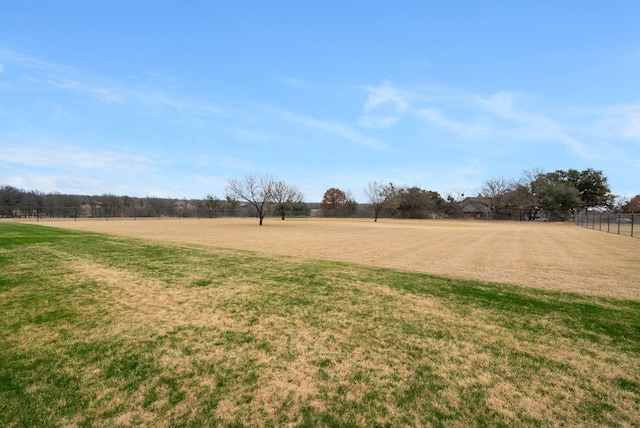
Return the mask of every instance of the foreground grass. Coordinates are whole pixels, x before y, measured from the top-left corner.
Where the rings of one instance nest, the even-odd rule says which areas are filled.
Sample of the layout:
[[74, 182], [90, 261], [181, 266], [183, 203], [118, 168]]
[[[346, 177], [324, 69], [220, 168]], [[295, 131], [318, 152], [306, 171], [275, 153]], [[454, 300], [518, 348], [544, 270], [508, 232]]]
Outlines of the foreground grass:
[[158, 243], [28, 225], [0, 223], [0, 426], [518, 426], [577, 425], [634, 426], [640, 418], [640, 303], [612, 300], [363, 267], [350, 264], [264, 256], [257, 253]]

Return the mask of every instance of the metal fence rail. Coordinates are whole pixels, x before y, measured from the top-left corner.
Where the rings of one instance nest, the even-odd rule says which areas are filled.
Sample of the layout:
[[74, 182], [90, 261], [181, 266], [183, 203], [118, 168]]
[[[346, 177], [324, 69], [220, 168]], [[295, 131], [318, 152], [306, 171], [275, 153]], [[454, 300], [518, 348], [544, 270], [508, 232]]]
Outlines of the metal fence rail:
[[592, 212], [586, 213], [582, 212], [575, 215], [575, 223], [583, 227], [615, 234], [636, 237], [640, 237], [640, 214], [617, 214]]

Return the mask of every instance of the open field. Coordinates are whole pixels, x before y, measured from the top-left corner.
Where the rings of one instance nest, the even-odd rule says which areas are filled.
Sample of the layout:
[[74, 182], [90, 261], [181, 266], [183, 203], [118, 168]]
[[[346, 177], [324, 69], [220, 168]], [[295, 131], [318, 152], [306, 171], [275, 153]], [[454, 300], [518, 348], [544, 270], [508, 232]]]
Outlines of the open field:
[[[152, 426], [337, 426], [638, 426], [640, 415], [640, 302], [635, 298], [627, 300], [598, 296], [599, 292], [577, 294], [550, 290], [564, 288], [560, 283], [539, 288], [449, 278], [412, 271], [372, 267], [386, 260], [366, 252], [359, 263], [313, 259], [315, 250], [326, 260], [339, 253], [310, 242], [306, 245], [293, 246], [307, 228], [321, 227], [337, 239], [340, 228], [352, 230], [352, 239], [338, 242], [342, 245], [367, 241], [372, 226], [415, 243], [414, 252], [420, 249], [414, 236], [433, 226], [424, 222], [369, 225], [361, 222], [277, 222], [259, 229], [250, 219], [233, 222], [194, 221], [191, 228], [237, 227], [235, 246], [249, 245], [254, 232], [254, 251], [224, 248], [210, 242], [216, 233], [188, 236], [189, 221], [137, 221], [137, 235], [143, 237], [155, 230], [156, 240], [131, 238], [121, 234], [126, 222], [102, 221], [99, 227], [114, 227], [106, 234], [0, 221], [0, 426]], [[575, 234], [594, 240], [617, 237], [572, 226], [553, 226], [568, 240]], [[269, 243], [269, 234], [285, 235], [283, 227], [300, 228], [285, 250]], [[501, 236], [517, 236], [520, 227], [470, 223], [469, 228], [484, 227]], [[543, 225], [526, 225], [524, 231], [542, 237], [550, 230]], [[97, 227], [93, 222], [67, 222], [64, 226]], [[483, 249], [493, 240], [468, 233], [469, 241], [484, 240]], [[621, 245], [638, 240], [618, 237]], [[600, 255], [612, 251], [601, 244]], [[396, 247], [390, 254], [406, 254]], [[295, 254], [312, 245], [313, 251]], [[627, 277], [630, 287], [638, 283]]]
[[548, 289], [627, 299], [640, 300], [640, 240], [585, 229], [569, 223], [447, 221], [428, 221], [362, 220], [267, 219], [262, 227], [257, 226], [257, 219], [180, 220], [138, 220], [46, 221], [46, 225], [135, 237], [257, 251], [262, 253], [294, 256], [298, 257], [353, 262], [366, 265], [486, 281], [502, 282]]

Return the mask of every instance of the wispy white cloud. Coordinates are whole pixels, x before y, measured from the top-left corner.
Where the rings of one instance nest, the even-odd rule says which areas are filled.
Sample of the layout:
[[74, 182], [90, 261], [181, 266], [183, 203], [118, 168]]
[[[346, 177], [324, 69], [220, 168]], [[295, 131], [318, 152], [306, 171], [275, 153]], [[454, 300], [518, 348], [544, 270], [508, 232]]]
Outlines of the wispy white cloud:
[[203, 167], [208, 167], [215, 166], [218, 170], [223, 169], [246, 171], [250, 171], [253, 167], [250, 162], [220, 153], [216, 153], [214, 154], [204, 154], [197, 156], [194, 162], [196, 164]]
[[71, 141], [49, 137], [45, 135], [23, 135], [0, 137], [0, 166], [0, 183], [9, 183], [20, 188], [35, 189], [47, 192], [56, 191], [64, 193], [92, 194], [113, 193], [146, 196], [152, 195], [165, 196], [175, 180], [175, 175], [160, 172], [171, 164], [175, 159], [163, 159], [161, 154], [150, 157], [134, 151], [102, 148], [89, 146]]
[[9, 142], [1, 142], [4, 150], [0, 151], [0, 161], [12, 164], [32, 167], [59, 168], [71, 169], [75, 168], [90, 169], [112, 169], [116, 170], [124, 164], [134, 164], [140, 168], [150, 166], [153, 162], [150, 158], [135, 154], [112, 150], [96, 149], [74, 145], [67, 142], [59, 141], [49, 138], [36, 139], [30, 138], [28, 142], [15, 143]]
[[409, 103], [407, 99], [407, 94], [393, 86], [390, 81], [385, 81], [381, 85], [375, 86], [367, 86], [366, 90], [370, 93], [364, 105], [362, 115], [358, 123], [362, 126], [374, 128], [388, 128], [397, 124], [409, 107]]
[[108, 104], [119, 103], [123, 103], [123, 96], [121, 91], [119, 91], [113, 87], [103, 84], [64, 77], [60, 76], [55, 78], [50, 79], [46, 82], [54, 88], [70, 90], [75, 93], [86, 94]]
[[625, 138], [634, 139], [640, 139], [640, 104], [635, 106], [630, 106], [630, 109], [625, 109], [626, 118], [624, 122], [621, 127], [621, 136]]
[[289, 76], [281, 76], [277, 79], [288, 86], [299, 89], [312, 89], [316, 86], [312, 83], [303, 79], [298, 78]]
[[283, 120], [341, 138], [349, 142], [379, 150], [387, 149], [388, 145], [384, 142], [376, 138], [364, 134], [357, 129], [344, 123], [333, 121], [320, 119], [295, 113], [285, 109], [262, 104], [261, 108], [265, 111]]
[[75, 68], [49, 62], [16, 51], [0, 48], [0, 59], [6, 64], [10, 65], [15, 68], [21, 69], [22, 73], [19, 75], [32, 84], [38, 84], [44, 87], [66, 90], [78, 94], [86, 94], [103, 102], [110, 103], [118, 103], [122, 101], [122, 95], [118, 89], [112, 83], [106, 82], [98, 82], [97, 79], [88, 77]]
[[[89, 97], [104, 103], [118, 105], [119, 109], [128, 108], [135, 114], [160, 117], [166, 123], [193, 128], [214, 128], [219, 131], [227, 132], [244, 141], [262, 142], [273, 141], [274, 136], [263, 116], [266, 111], [282, 120], [304, 126], [319, 132], [335, 136], [349, 142], [376, 149], [384, 149], [388, 146], [383, 141], [365, 134], [357, 128], [343, 122], [320, 119], [275, 107], [269, 110], [261, 106], [256, 110], [255, 103], [227, 101], [222, 105], [201, 97], [189, 97], [161, 86], [162, 81], [167, 80], [166, 76], [159, 82], [153, 84], [139, 79], [115, 81], [111, 81], [90, 76], [86, 73], [69, 67], [63, 67], [12, 51], [0, 51], [0, 58], [8, 58], [11, 62], [36, 72], [29, 74], [28, 81], [37, 82], [47, 87]], [[390, 103], [400, 112], [406, 108], [404, 102], [389, 85], [384, 85], [373, 91], [365, 109], [371, 111]], [[310, 83], [293, 77], [282, 77], [283, 82], [298, 87], [309, 87]]]
[[561, 143], [570, 149], [578, 156], [585, 159], [593, 158], [594, 154], [588, 145], [574, 137], [565, 129], [566, 127], [545, 115], [520, 108], [516, 105], [518, 95], [504, 92], [485, 97], [481, 96], [473, 96], [472, 99], [477, 106], [500, 121], [500, 132], [506, 132], [521, 140], [547, 141], [551, 142], [556, 141]]
[[611, 135], [619, 138], [633, 140], [640, 139], [640, 104], [624, 104], [622, 105], [612, 106], [594, 111], [594, 128], [600, 134]]
[[229, 127], [225, 127], [224, 130], [239, 140], [253, 143], [262, 144], [277, 141], [279, 137], [269, 132], [262, 132], [257, 130], [246, 128]]
[[510, 92], [503, 92], [487, 95], [466, 93], [453, 89], [449, 91], [441, 88], [434, 94], [429, 92], [420, 99], [430, 106], [417, 108], [412, 113], [434, 129], [453, 134], [465, 139], [494, 139], [498, 141], [508, 141], [512, 143], [537, 141], [551, 144], [560, 143], [577, 156], [584, 159], [594, 158], [594, 152], [588, 143], [579, 138], [577, 133], [572, 132], [573, 124], [560, 122], [530, 106], [524, 107], [521, 100], [527, 98], [523, 95]]
[[0, 47], [0, 58], [3, 62], [3, 64], [7, 65], [27, 68], [50, 72], [68, 72], [73, 70], [73, 68], [45, 61], [29, 55], [13, 50]]
[[474, 104], [483, 110], [490, 113], [496, 117], [502, 119], [520, 121], [531, 119], [529, 115], [517, 110], [514, 105], [518, 94], [507, 92], [500, 92], [502, 93], [493, 94], [488, 96], [472, 95], [469, 96], [469, 100]]
[[90, 97], [104, 103], [126, 105], [149, 114], [164, 114], [163, 109], [170, 109], [173, 113], [178, 112], [194, 116], [228, 116], [233, 109], [226, 107], [220, 107], [207, 100], [187, 97], [181, 94], [176, 96], [173, 92], [180, 86], [180, 81], [167, 75], [150, 73], [144, 78], [134, 76], [117, 80], [112, 80], [94, 76], [75, 68], [44, 61], [37, 58], [14, 51], [0, 48], [0, 60], [23, 69], [22, 78], [31, 85], [38, 85], [40, 90], [48, 88], [65, 91], [77, 95]]
[[173, 95], [161, 89], [144, 87], [127, 88], [127, 99], [133, 104], [142, 108], [150, 112], [160, 112], [163, 108], [167, 108], [174, 112], [179, 112], [190, 115], [228, 117], [231, 109], [226, 109], [206, 100]]
[[490, 133], [488, 129], [480, 125], [453, 120], [445, 117], [440, 109], [436, 108], [425, 108], [417, 110], [416, 115], [426, 121], [429, 125], [463, 137], [483, 139], [487, 137]]

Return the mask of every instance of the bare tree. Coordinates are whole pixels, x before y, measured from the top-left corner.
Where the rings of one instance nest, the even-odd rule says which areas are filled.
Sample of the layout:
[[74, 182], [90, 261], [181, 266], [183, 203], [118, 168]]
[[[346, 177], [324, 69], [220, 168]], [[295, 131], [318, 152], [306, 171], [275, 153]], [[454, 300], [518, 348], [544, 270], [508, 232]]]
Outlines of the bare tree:
[[374, 222], [377, 222], [378, 217], [384, 209], [388, 207], [389, 203], [395, 194], [395, 189], [392, 183], [387, 185], [377, 181], [371, 181], [367, 183], [367, 187], [364, 189], [364, 193], [373, 207], [374, 218]]
[[275, 205], [275, 209], [280, 215], [282, 220], [285, 220], [286, 211], [287, 212], [291, 211], [296, 204], [303, 202], [304, 198], [303, 194], [294, 186], [288, 184], [283, 181], [276, 181], [273, 186], [273, 201]]
[[100, 197], [102, 208], [103, 208], [105, 217], [116, 217], [116, 211], [120, 208], [121, 204], [121, 198], [113, 194], [105, 193]]
[[504, 199], [511, 190], [513, 190], [513, 185], [507, 180], [503, 178], [489, 178], [483, 183], [480, 190], [482, 196], [488, 200], [488, 205], [491, 212], [494, 215], [502, 208]]
[[541, 210], [542, 198], [547, 190], [549, 185], [549, 180], [546, 173], [540, 168], [527, 169], [523, 171], [518, 182], [514, 184], [512, 199], [512, 203], [518, 206], [522, 212], [526, 214], [528, 220], [533, 220], [537, 218], [538, 214]]
[[3, 215], [11, 217], [15, 215], [14, 210], [22, 200], [26, 193], [26, 190], [19, 189], [9, 185], [0, 186], [0, 207], [3, 207], [4, 212]]
[[217, 212], [221, 209], [221, 200], [219, 199], [214, 195], [208, 194], [206, 197], [206, 199], [203, 204], [204, 208], [208, 211], [209, 215], [215, 217]]
[[245, 201], [256, 209], [259, 219], [259, 225], [263, 225], [263, 219], [274, 206], [274, 190], [277, 180], [273, 177], [269, 175], [260, 176], [248, 175], [243, 180], [235, 179], [230, 179], [226, 188], [228, 199], [237, 199]]
[[462, 210], [461, 203], [465, 197], [465, 190], [457, 188], [451, 190], [446, 193], [446, 198], [447, 204], [445, 209], [445, 213], [449, 216], [455, 218], [459, 217]]
[[627, 202], [621, 207], [621, 211], [625, 213], [636, 213], [640, 212], [640, 194], [639, 194], [637, 195], [636, 195]]

